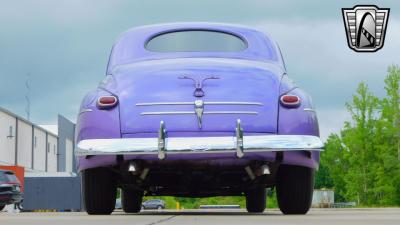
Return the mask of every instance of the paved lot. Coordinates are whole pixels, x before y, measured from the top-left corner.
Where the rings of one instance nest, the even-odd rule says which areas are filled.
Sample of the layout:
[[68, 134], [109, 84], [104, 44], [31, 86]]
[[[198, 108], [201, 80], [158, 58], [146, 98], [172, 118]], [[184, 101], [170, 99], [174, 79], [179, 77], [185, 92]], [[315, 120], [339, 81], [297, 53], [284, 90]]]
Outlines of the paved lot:
[[313, 225], [313, 224], [320, 225], [345, 225], [366, 225], [370, 224], [379, 225], [400, 225], [400, 208], [387, 208], [385, 209], [314, 209], [304, 216], [285, 216], [276, 210], [270, 210], [262, 214], [256, 214], [252, 215], [248, 214], [242, 210], [223, 210], [213, 211], [205, 210], [183, 211], [148, 211], [138, 214], [125, 214], [121, 212], [115, 212], [109, 216], [89, 216], [84, 213], [12, 213], [0, 212], [0, 225], [104, 225], [133, 225], [137, 224], [144, 225], [168, 224], [181, 225], [207, 225], [211, 224], [226, 225], [265, 224], [284, 225], [282, 224]]

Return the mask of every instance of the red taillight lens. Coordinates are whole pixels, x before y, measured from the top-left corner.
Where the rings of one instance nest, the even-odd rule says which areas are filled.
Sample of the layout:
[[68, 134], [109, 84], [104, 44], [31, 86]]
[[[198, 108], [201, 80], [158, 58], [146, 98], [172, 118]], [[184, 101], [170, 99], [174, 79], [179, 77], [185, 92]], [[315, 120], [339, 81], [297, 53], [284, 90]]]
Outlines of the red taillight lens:
[[299, 97], [295, 95], [283, 95], [282, 97], [281, 95], [280, 101], [283, 106], [288, 107], [298, 107], [300, 105], [300, 101], [301, 101]]
[[99, 109], [109, 109], [116, 106], [118, 102], [117, 98], [114, 96], [102, 96], [98, 98], [97, 105]]

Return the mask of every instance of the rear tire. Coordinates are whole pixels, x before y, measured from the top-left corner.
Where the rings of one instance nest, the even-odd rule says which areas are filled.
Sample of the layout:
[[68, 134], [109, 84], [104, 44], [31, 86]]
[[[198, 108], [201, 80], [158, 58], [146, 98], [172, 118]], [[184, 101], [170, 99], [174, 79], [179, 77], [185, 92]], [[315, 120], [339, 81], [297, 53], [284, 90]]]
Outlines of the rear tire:
[[23, 211], [23, 205], [22, 201], [18, 203], [16, 203], [16, 207], [21, 211]]
[[122, 208], [124, 212], [129, 213], [139, 213], [142, 207], [143, 192], [134, 190], [130, 190], [128, 189], [126, 190], [122, 190], [121, 195]]
[[266, 189], [264, 188], [255, 188], [257, 189], [253, 189], [246, 192], [246, 208], [249, 213], [261, 213], [265, 210], [266, 206]]
[[313, 192], [314, 182], [314, 169], [298, 166], [281, 165], [278, 170], [277, 175], [277, 183], [276, 187], [277, 193], [277, 199], [280, 210], [285, 214], [306, 214], [309, 210], [311, 205]]
[[113, 172], [106, 168], [96, 168], [82, 171], [83, 185], [83, 195], [85, 207], [88, 214], [93, 215], [107, 215], [112, 213], [115, 207], [117, 190], [116, 182]]

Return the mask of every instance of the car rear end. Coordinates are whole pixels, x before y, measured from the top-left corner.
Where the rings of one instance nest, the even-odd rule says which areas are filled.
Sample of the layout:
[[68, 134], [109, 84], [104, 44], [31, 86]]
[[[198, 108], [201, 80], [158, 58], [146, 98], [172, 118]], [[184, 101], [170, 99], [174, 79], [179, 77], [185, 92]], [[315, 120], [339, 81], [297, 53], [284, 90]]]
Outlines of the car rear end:
[[0, 206], [4, 206], [10, 204], [20, 203], [22, 201], [21, 188], [20, 182], [18, 180], [15, 175], [12, 171], [2, 170], [0, 170]]
[[[236, 196], [245, 195], [249, 212], [262, 212], [265, 207], [265, 187], [279, 186], [281, 191], [277, 194], [287, 196], [286, 186], [308, 186], [304, 204], [292, 211], [290, 207], [287, 213], [308, 211], [309, 191], [314, 169], [318, 167], [319, 155], [323, 145], [319, 137], [318, 124], [309, 96], [288, 79], [277, 46], [272, 42], [267, 45], [265, 37], [255, 35], [253, 31], [233, 27], [225, 28], [218, 25], [212, 28], [226, 34], [234, 34], [246, 43], [246, 49], [235, 52], [163, 52], [151, 53], [148, 48], [144, 50], [131, 43], [144, 43], [158, 34], [165, 32], [160, 27], [141, 37], [141, 32], [148, 32], [148, 28], [139, 29], [134, 38], [122, 37], [114, 47], [110, 60], [107, 78], [100, 84], [98, 89], [88, 94], [82, 102], [77, 125], [77, 145], [78, 169], [83, 172], [83, 182], [86, 207], [89, 214], [110, 214], [115, 204], [116, 187], [122, 188], [122, 206], [125, 212], [139, 212], [143, 195], [167, 195], [187, 197]], [[143, 54], [133, 61], [127, 61], [129, 54]], [[292, 181], [278, 179], [278, 177], [289, 177]], [[205, 25], [191, 25], [194, 30]], [[99, 192], [105, 199], [96, 198]], [[133, 48], [137, 51], [124, 51]], [[256, 45], [252, 42], [262, 42]], [[125, 63], [118, 64], [118, 60]]]

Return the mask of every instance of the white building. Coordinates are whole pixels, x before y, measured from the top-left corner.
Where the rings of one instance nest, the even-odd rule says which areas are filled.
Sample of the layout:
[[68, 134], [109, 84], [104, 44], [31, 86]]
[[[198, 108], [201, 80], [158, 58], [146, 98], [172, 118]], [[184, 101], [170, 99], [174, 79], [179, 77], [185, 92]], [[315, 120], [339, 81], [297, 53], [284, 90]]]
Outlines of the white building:
[[50, 129], [45, 126], [39, 126], [7, 110], [0, 107], [0, 165], [16, 165], [24, 167], [26, 171], [51, 172], [71, 172], [75, 170], [73, 154], [74, 138], [74, 124], [62, 116], [58, 117], [58, 124], [57, 129]]

